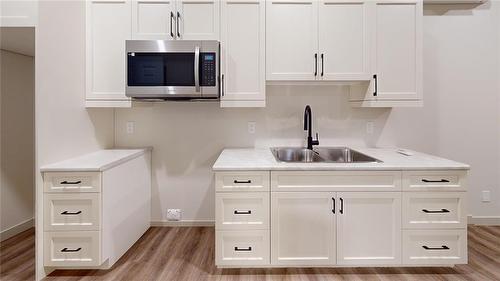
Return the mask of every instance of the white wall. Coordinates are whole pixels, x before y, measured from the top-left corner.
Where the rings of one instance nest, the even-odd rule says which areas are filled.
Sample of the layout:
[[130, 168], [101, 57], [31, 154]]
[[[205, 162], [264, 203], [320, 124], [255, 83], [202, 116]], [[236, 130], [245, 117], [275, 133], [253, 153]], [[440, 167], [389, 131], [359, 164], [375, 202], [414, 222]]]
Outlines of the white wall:
[[[36, 145], [37, 167], [97, 150], [103, 148], [109, 148], [113, 146], [113, 109], [103, 109], [89, 110], [85, 109], [85, 1], [39, 1], [39, 20], [36, 32], [36, 54], [35, 58], [36, 80]], [[44, 273], [42, 259], [42, 250], [43, 226], [41, 222], [43, 214], [41, 203], [43, 189], [41, 175], [37, 171], [37, 242], [37, 281]]]
[[[183, 208], [183, 220], [214, 220], [214, 197], [213, 174], [210, 168], [223, 147], [242, 147], [302, 144], [304, 139], [302, 120], [304, 105], [310, 104], [313, 110], [315, 131], [319, 131], [321, 144], [396, 146], [409, 148], [472, 164], [469, 189], [469, 213], [475, 216], [500, 216], [499, 145], [500, 141], [499, 110], [500, 49], [498, 43], [500, 20], [499, 3], [488, 3], [477, 7], [465, 5], [426, 6], [424, 21], [424, 94], [425, 106], [421, 108], [373, 109], [353, 109], [349, 108], [347, 88], [321, 86], [267, 87], [267, 107], [263, 109], [220, 109], [217, 104], [201, 103], [164, 103], [117, 110], [115, 118], [115, 141], [117, 146], [153, 146], [153, 202], [152, 219], [156, 221], [165, 220], [165, 209], [170, 208]], [[483, 188], [491, 190], [493, 199], [491, 203], [480, 203], [480, 192]], [[246, 132], [247, 121], [257, 121], [257, 133], [251, 136]], [[370, 120], [375, 122], [375, 131], [372, 136], [365, 133], [366, 122]], [[128, 121], [135, 121], [135, 135], [127, 134], [125, 128]]]
[[3, 240], [33, 225], [34, 207], [34, 186], [35, 182], [34, 175], [35, 168], [34, 135], [34, 57], [22, 55], [11, 52], [0, 50], [0, 80], [1, 130], [0, 134], [1, 138], [0, 193], [0, 232]]

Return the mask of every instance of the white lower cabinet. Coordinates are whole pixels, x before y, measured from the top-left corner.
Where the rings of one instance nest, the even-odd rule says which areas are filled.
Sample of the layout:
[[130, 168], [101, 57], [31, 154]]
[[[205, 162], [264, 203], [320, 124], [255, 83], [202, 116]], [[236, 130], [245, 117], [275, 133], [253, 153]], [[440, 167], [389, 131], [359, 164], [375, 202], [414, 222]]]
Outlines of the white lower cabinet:
[[[460, 190], [465, 190], [466, 172], [436, 171], [421, 172], [381, 171], [276, 171], [259, 172], [253, 171], [216, 172], [216, 266], [221, 267], [257, 267], [365, 266], [444, 265], [462, 264], [467, 262], [467, 235], [465, 215], [465, 192], [447, 191], [439, 186], [427, 186], [420, 191], [410, 191], [404, 187], [418, 174], [422, 174], [425, 184], [448, 183], [453, 181], [452, 174], [460, 174]], [[246, 186], [240, 189], [234, 182], [244, 181]], [[250, 188], [253, 183], [257, 188]]]
[[314, 265], [331, 265], [335, 264], [336, 257], [335, 242], [335, 217], [333, 213], [335, 193], [327, 192], [273, 192], [271, 196], [271, 220], [272, 224], [271, 231], [271, 256], [273, 265], [295, 265], [299, 266]]
[[337, 226], [337, 264], [342, 265], [378, 265], [401, 264], [401, 192], [340, 192], [336, 194], [339, 206], [339, 210], [336, 214]]

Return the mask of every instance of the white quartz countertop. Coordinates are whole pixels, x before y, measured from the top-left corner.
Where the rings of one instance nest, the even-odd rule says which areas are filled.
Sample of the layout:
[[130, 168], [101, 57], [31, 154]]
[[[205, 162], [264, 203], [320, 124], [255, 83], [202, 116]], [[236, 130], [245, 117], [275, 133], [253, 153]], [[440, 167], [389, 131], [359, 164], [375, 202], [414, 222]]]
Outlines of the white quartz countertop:
[[100, 172], [114, 167], [137, 157], [138, 157], [151, 150], [150, 148], [142, 148], [140, 149], [109, 149], [97, 151], [89, 154], [82, 155], [82, 156], [66, 160], [52, 164], [43, 166], [40, 169], [41, 172]]
[[395, 148], [390, 149], [386, 148], [357, 148], [353, 147], [352, 149], [382, 161], [381, 163], [376, 162], [372, 163], [286, 163], [277, 161], [269, 148], [252, 148], [230, 149], [224, 149], [213, 166], [213, 171], [250, 170], [437, 170], [441, 169], [462, 170], [469, 170], [469, 165], [426, 154], [408, 150], [403, 151], [410, 152], [409, 156], [398, 153], [399, 149]]

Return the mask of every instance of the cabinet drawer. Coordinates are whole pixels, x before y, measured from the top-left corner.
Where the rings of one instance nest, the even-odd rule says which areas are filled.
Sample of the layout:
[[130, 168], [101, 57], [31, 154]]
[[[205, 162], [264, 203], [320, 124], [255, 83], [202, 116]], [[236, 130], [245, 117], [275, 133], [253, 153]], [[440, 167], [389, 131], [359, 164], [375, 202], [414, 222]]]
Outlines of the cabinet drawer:
[[247, 229], [269, 229], [269, 192], [255, 192], [253, 193], [218, 193], [216, 196], [216, 230]]
[[269, 230], [253, 230], [251, 231], [216, 231], [216, 266], [228, 266], [269, 265], [270, 257]]
[[465, 229], [463, 230], [403, 230], [403, 263], [409, 265], [413, 264], [426, 265], [463, 264], [467, 263], [467, 233]]
[[466, 192], [405, 192], [403, 195], [403, 227], [417, 229], [454, 228], [465, 228], [466, 226], [465, 200]]
[[100, 231], [75, 231], [73, 232], [44, 232], [44, 266], [70, 267], [81, 266], [97, 266], [101, 264], [100, 257]]
[[99, 172], [86, 173], [88, 172], [67, 172], [55, 173], [49, 172], [44, 174], [44, 191], [47, 192], [100, 192], [101, 188], [101, 179]]
[[99, 230], [100, 224], [100, 207], [101, 205], [99, 193], [68, 193], [64, 194], [60, 193], [48, 193], [44, 195], [44, 227], [45, 231], [58, 230]]
[[275, 171], [271, 172], [271, 190], [274, 191], [361, 191], [401, 191], [401, 172], [397, 171]]
[[466, 180], [467, 171], [460, 170], [462, 171], [403, 171], [403, 190], [406, 191], [465, 191], [466, 187], [465, 179]]
[[242, 171], [240, 172], [217, 172], [215, 176], [216, 180], [216, 191], [220, 192], [229, 191], [269, 191], [269, 178], [270, 176], [269, 171], [254, 171], [250, 172]]

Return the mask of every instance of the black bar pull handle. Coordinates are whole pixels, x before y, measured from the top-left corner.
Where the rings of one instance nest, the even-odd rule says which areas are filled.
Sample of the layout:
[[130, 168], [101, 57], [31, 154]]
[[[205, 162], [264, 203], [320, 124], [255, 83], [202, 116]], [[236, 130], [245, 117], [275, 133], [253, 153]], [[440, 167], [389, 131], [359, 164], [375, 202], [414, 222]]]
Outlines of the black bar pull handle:
[[234, 247], [234, 251], [245, 251], [249, 252], [247, 251], [252, 251], [252, 247], [248, 247], [242, 248], [238, 247]]
[[67, 180], [60, 182], [60, 184], [64, 184], [73, 185], [80, 184], [83, 182], [81, 181], [65, 181]]
[[60, 214], [63, 215], [77, 215], [82, 213], [82, 211], [73, 212], [65, 211], [64, 211]]
[[234, 180], [234, 183], [237, 184], [249, 184], [253, 181], [249, 180], [243, 180], [245, 181], [238, 180]]
[[252, 214], [252, 211], [250, 210], [244, 211], [234, 210], [234, 214], [239, 215], [248, 215]]
[[432, 180], [422, 179], [422, 182], [427, 183], [449, 183], [450, 181], [445, 179], [437, 180]]
[[378, 79], [377, 74], [375, 74], [373, 75], [374, 83], [374, 91], [373, 96], [377, 96], [378, 94]]
[[324, 75], [324, 54], [321, 54], [321, 77], [325, 76]]
[[170, 34], [172, 38], [174, 38], [173, 27], [173, 22], [174, 14], [171, 10], [170, 17]]
[[336, 204], [335, 203], [335, 199], [336, 198], [332, 197], [332, 213], [335, 214], [335, 210]]
[[315, 70], [314, 74], [315, 78], [317, 76], [318, 68], [318, 54], [316, 53], [314, 54], [315, 62]]
[[180, 19], [181, 17], [179, 12], [177, 12], [177, 18], [176, 25], [177, 37], [179, 38], [181, 37], [179, 29], [180, 21]]
[[340, 214], [343, 214], [344, 210], [344, 202], [343, 198], [340, 198], [341, 207], [340, 208]]
[[422, 247], [426, 250], [447, 250], [451, 249], [449, 247], [444, 245], [440, 247], [429, 247], [425, 245], [423, 246]]
[[425, 213], [449, 213], [450, 211], [446, 209], [436, 210], [431, 210], [423, 209], [421, 210]]
[[79, 252], [82, 248], [80, 247], [76, 249], [72, 249], [64, 248], [60, 251], [62, 252]]

